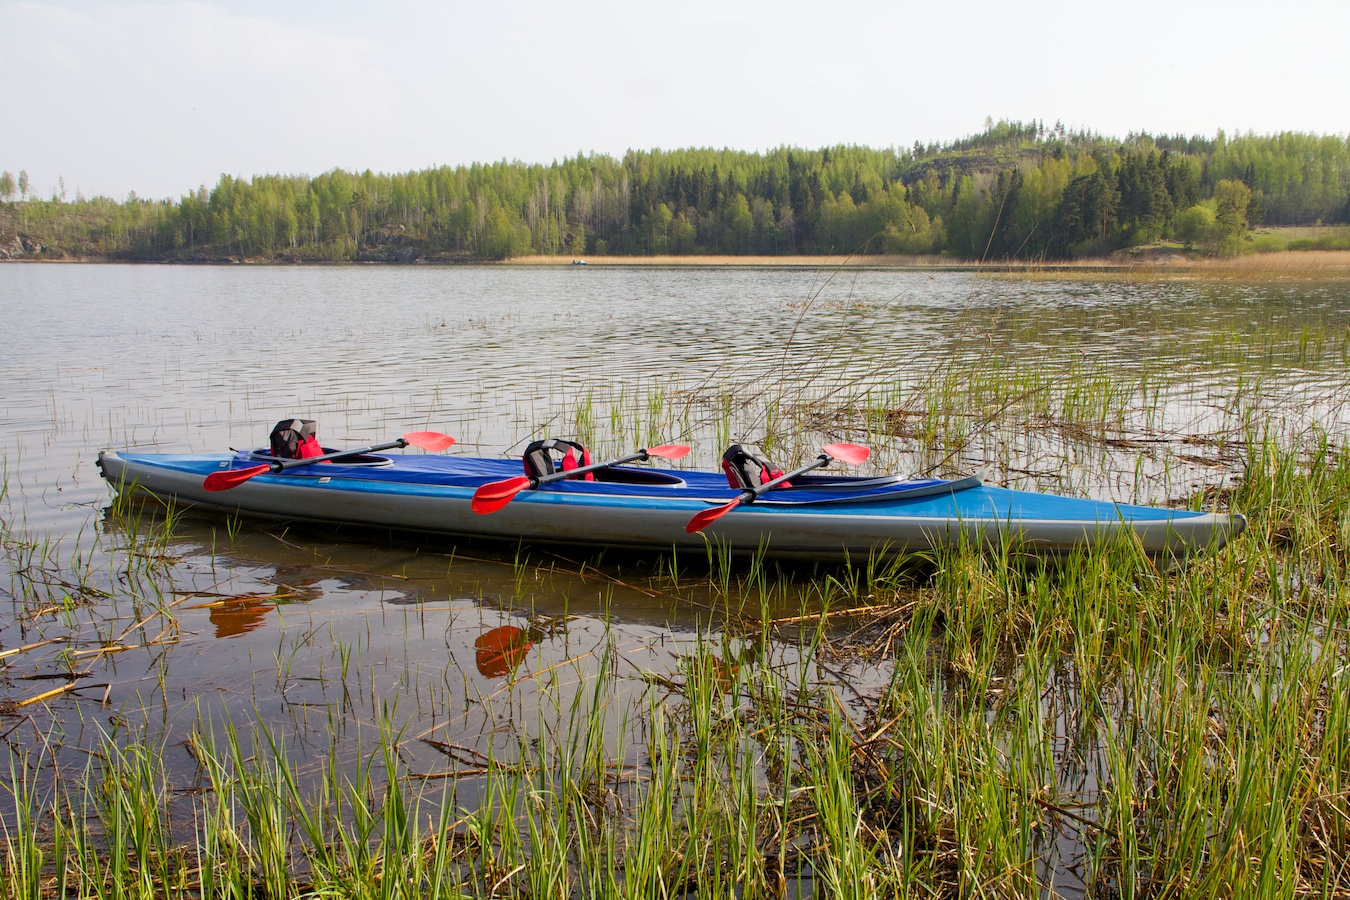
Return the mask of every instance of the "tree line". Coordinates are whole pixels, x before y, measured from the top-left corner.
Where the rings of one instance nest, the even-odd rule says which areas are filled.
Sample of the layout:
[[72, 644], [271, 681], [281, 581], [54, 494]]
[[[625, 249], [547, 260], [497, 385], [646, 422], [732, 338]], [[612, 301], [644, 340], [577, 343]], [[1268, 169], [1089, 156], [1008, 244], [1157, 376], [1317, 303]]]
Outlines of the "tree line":
[[989, 121], [983, 132], [949, 143], [882, 149], [843, 145], [812, 150], [784, 147], [762, 153], [709, 149], [630, 151], [621, 158], [586, 153], [547, 165], [503, 161], [392, 174], [335, 170], [313, 177], [268, 174], [247, 179], [228, 176], [173, 201], [91, 199], [39, 198], [30, 192], [26, 174], [0, 173], [0, 232], [9, 227], [42, 253], [137, 259], [205, 260], [240, 257], [303, 260], [499, 259], [524, 255], [848, 254], [941, 254], [965, 260], [1029, 260], [1089, 257], [1168, 239], [1214, 254], [1241, 253], [1250, 226], [1350, 222], [1350, 141], [1342, 137], [1292, 133], [1210, 138], [1129, 134], [1124, 140], [1032, 122]]

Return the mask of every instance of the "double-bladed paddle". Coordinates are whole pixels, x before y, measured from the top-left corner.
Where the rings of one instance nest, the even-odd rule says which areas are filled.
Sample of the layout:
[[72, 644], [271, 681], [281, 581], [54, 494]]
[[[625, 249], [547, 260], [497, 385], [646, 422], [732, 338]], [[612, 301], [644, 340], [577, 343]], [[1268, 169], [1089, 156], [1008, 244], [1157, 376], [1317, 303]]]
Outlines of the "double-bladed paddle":
[[517, 494], [526, 489], [535, 489], [544, 484], [634, 461], [645, 461], [650, 458], [681, 459], [690, 452], [690, 447], [683, 445], [664, 445], [645, 449], [611, 460], [559, 471], [541, 476], [519, 476], [483, 485], [475, 491], [471, 503], [472, 510], [481, 514], [492, 513], [507, 505]]
[[766, 492], [790, 480], [817, 468], [824, 467], [835, 458], [850, 465], [860, 465], [870, 456], [870, 448], [860, 445], [845, 443], [829, 444], [822, 448], [824, 452], [813, 462], [791, 472], [779, 476], [763, 484], [745, 491], [729, 503], [701, 511], [693, 516], [686, 526], [686, 533], [698, 533], [716, 520], [729, 513], [741, 505], [752, 503]]
[[443, 451], [452, 445], [455, 439], [448, 435], [429, 431], [404, 434], [401, 438], [387, 443], [351, 450], [333, 452], [314, 457], [291, 459], [277, 459], [264, 464], [243, 469], [218, 471], [207, 476], [202, 484], [205, 489], [211, 491], [224, 491], [235, 487], [258, 475], [266, 473], [279, 473], [289, 468], [345, 458], [390, 449], [400, 449], [411, 445], [432, 452]]

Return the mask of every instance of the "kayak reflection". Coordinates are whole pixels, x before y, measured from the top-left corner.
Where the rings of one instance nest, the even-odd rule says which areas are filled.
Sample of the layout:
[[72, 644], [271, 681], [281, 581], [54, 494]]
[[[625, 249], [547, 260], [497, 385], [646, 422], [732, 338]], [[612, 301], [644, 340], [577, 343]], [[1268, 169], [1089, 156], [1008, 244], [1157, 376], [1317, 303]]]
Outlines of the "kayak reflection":
[[479, 636], [474, 642], [476, 666], [480, 674], [486, 678], [504, 677], [512, 672], [523, 660], [534, 642], [528, 632], [516, 626], [504, 625], [492, 629]]
[[314, 582], [292, 579], [298, 583], [279, 583], [271, 594], [249, 593], [225, 597], [205, 603], [188, 605], [184, 609], [208, 609], [208, 620], [214, 628], [214, 636], [219, 639], [233, 637], [249, 633], [261, 627], [267, 619], [268, 614], [280, 605], [299, 602], [309, 602], [318, 598], [322, 592]]
[[254, 596], [245, 596], [217, 602], [209, 608], [209, 621], [215, 629], [215, 638], [224, 638], [236, 636], [254, 631], [262, 625], [268, 613], [277, 606], [272, 597]]

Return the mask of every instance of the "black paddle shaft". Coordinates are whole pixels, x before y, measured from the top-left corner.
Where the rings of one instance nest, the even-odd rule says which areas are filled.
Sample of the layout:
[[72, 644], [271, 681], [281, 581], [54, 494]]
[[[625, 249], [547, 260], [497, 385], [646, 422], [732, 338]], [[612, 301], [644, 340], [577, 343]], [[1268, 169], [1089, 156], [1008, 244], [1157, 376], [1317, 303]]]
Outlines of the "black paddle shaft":
[[821, 468], [828, 465], [834, 458], [828, 454], [821, 454], [815, 461], [796, 470], [779, 476], [763, 484], [751, 489], [747, 489], [741, 496], [741, 503], [746, 504], [752, 503], [766, 492], [781, 484], [817, 468]]
[[604, 469], [609, 467], [635, 461], [645, 461], [650, 458], [645, 448], [634, 453], [610, 460], [570, 469], [556, 471], [542, 476], [530, 476], [530, 485], [533, 490], [543, 484], [573, 477]]
[[279, 460], [272, 460], [267, 463], [272, 473], [279, 473], [290, 468], [391, 449], [401, 449], [407, 447], [410, 443], [405, 439], [401, 438], [387, 443], [351, 450], [337, 451], [314, 457]]

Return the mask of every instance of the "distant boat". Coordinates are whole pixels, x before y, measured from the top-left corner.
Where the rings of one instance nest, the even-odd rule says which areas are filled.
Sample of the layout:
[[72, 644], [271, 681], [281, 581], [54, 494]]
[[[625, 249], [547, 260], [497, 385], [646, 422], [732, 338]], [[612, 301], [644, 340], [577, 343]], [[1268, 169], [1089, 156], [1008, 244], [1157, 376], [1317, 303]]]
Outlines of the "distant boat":
[[588, 264], [585, 260], [573, 260], [571, 264], [575, 266], [579, 265], [583, 266]]

